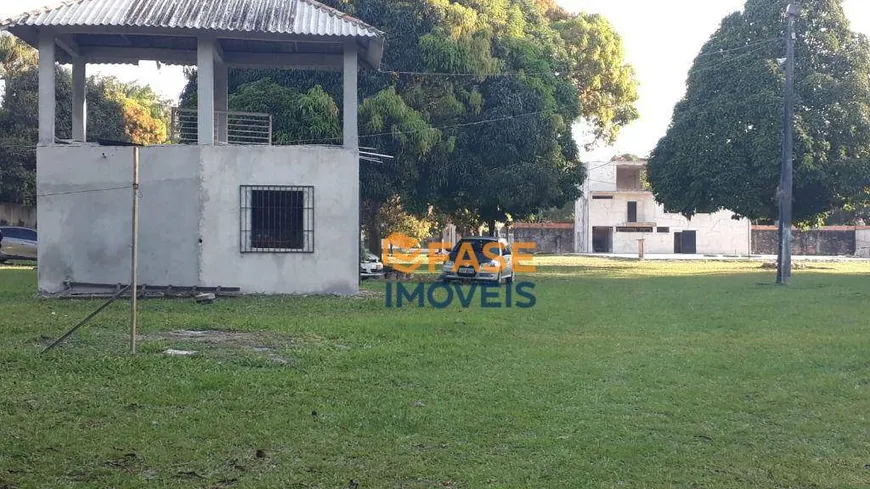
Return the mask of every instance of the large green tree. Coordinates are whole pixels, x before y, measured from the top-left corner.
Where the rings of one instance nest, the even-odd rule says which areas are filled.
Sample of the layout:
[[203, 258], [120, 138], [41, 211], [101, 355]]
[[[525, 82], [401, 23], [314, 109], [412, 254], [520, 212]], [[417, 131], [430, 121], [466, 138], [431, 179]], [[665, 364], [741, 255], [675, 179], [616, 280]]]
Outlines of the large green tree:
[[[12, 36], [0, 34], [0, 76], [4, 87], [0, 109], [0, 201], [34, 205], [36, 200], [36, 163], [35, 146], [38, 139], [38, 57], [35, 50]], [[123, 83], [109, 77], [89, 77], [87, 84], [88, 110], [88, 140], [100, 140], [134, 142], [143, 144], [164, 142], [167, 133], [165, 105], [151, 89]], [[57, 67], [57, 109], [56, 131], [59, 138], [70, 138], [72, 131], [72, 81], [69, 69]]]
[[[543, 208], [560, 207], [577, 197], [584, 176], [572, 130], [573, 123], [584, 122], [593, 128], [593, 139], [583, 143], [612, 142], [620, 128], [638, 116], [633, 106], [637, 96], [632, 70], [625, 63], [620, 39], [606, 19], [597, 15], [569, 14], [553, 3], [512, 0], [423, 0], [415, 2], [396, 0], [326, 0], [331, 5], [383, 30], [388, 37], [381, 71], [360, 71], [360, 144], [397, 157], [385, 163], [363, 162], [361, 172], [364, 222], [374, 219], [383, 204], [399, 196], [404, 210], [423, 215], [432, 209], [467, 220], [473, 215], [478, 224], [529, 216]], [[334, 100], [341, 101], [341, 75], [332, 73], [269, 70], [231, 71], [230, 92], [264, 78], [301, 92], [319, 87]], [[181, 101], [192, 105], [196, 96], [195, 76], [193, 72]], [[325, 137], [321, 142], [338, 142]]]
[[[669, 210], [688, 215], [725, 209], [755, 219], [776, 219], [783, 133], [784, 68], [778, 60], [784, 57], [784, 12], [788, 0], [748, 0], [743, 11], [729, 15], [702, 49], [689, 74], [686, 96], [676, 105], [671, 126], [650, 157], [648, 176], [657, 199]], [[804, 0], [797, 24], [796, 65], [794, 216], [797, 221], [813, 222], [828, 211], [867, 202], [870, 193], [870, 48], [865, 37], [851, 31], [839, 0]]]

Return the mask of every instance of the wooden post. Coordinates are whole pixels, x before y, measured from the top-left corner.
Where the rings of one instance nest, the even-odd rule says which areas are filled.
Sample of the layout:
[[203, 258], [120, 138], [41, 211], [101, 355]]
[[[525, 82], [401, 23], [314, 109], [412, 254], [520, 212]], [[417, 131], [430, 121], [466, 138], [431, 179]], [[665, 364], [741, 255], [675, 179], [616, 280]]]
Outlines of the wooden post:
[[132, 244], [131, 267], [131, 328], [130, 332], [131, 340], [131, 354], [135, 356], [136, 352], [137, 322], [138, 276], [138, 238], [139, 216], [139, 146], [133, 147], [133, 179], [132, 226]]

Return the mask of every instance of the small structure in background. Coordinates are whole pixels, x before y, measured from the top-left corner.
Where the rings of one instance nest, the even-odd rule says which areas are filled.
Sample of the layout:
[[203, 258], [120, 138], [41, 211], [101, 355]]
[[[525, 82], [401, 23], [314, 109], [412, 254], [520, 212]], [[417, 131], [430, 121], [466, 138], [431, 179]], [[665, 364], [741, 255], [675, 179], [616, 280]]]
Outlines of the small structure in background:
[[696, 214], [690, 220], [679, 214], [669, 213], [656, 201], [645, 181], [646, 160], [619, 158], [611, 161], [587, 163], [587, 179], [583, 187], [583, 196], [575, 203], [574, 252], [579, 253], [608, 253], [637, 255], [639, 251], [638, 239], [643, 239], [643, 254], [707, 254], [750, 255], [751, 222], [747, 219], [732, 220], [733, 213], [726, 211], [709, 214]]
[[[244, 293], [355, 294], [359, 288], [359, 152], [357, 118], [358, 65], [378, 69], [383, 51], [385, 34], [365, 23], [312, 0], [237, 0], [229, 3], [206, 0], [81, 0], [21, 15], [1, 22], [0, 26], [39, 50], [39, 145], [37, 149], [38, 216], [40, 227], [38, 288], [42, 294], [59, 294], [69, 282], [113, 287], [128, 280], [131, 266], [130, 148], [87, 142], [86, 67], [90, 64], [136, 64], [142, 60], [197, 67], [198, 94], [196, 111], [175, 111], [172, 125], [175, 144], [141, 148], [139, 282], [150, 287], [237, 287]], [[270, 116], [228, 111], [228, 67], [326, 70], [343, 72], [343, 146], [272, 146]], [[72, 64], [72, 141], [56, 140], [56, 63]]]

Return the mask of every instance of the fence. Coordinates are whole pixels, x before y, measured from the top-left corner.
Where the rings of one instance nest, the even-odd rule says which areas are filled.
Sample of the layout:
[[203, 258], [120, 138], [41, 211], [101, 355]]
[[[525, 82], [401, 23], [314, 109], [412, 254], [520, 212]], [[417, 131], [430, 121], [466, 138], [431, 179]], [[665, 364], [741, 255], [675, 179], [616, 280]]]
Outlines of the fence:
[[[273, 121], [271, 115], [262, 113], [215, 111], [215, 142], [236, 145], [272, 145]], [[196, 144], [198, 140], [198, 115], [196, 109], [173, 108], [170, 129], [170, 141], [175, 144]]]
[[33, 228], [35, 229], [37, 225], [37, 215], [36, 208], [15, 203], [0, 203], [0, 225], [19, 226]]

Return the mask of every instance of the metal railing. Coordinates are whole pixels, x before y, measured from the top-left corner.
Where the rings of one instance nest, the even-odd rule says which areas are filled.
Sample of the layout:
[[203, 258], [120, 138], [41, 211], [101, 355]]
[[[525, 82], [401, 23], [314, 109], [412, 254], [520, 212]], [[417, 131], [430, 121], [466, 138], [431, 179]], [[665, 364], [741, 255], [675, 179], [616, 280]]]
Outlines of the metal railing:
[[[219, 144], [242, 145], [272, 145], [273, 120], [271, 114], [227, 111], [215, 111], [214, 141]], [[173, 144], [198, 144], [198, 113], [196, 109], [173, 108], [171, 113], [170, 140]]]

